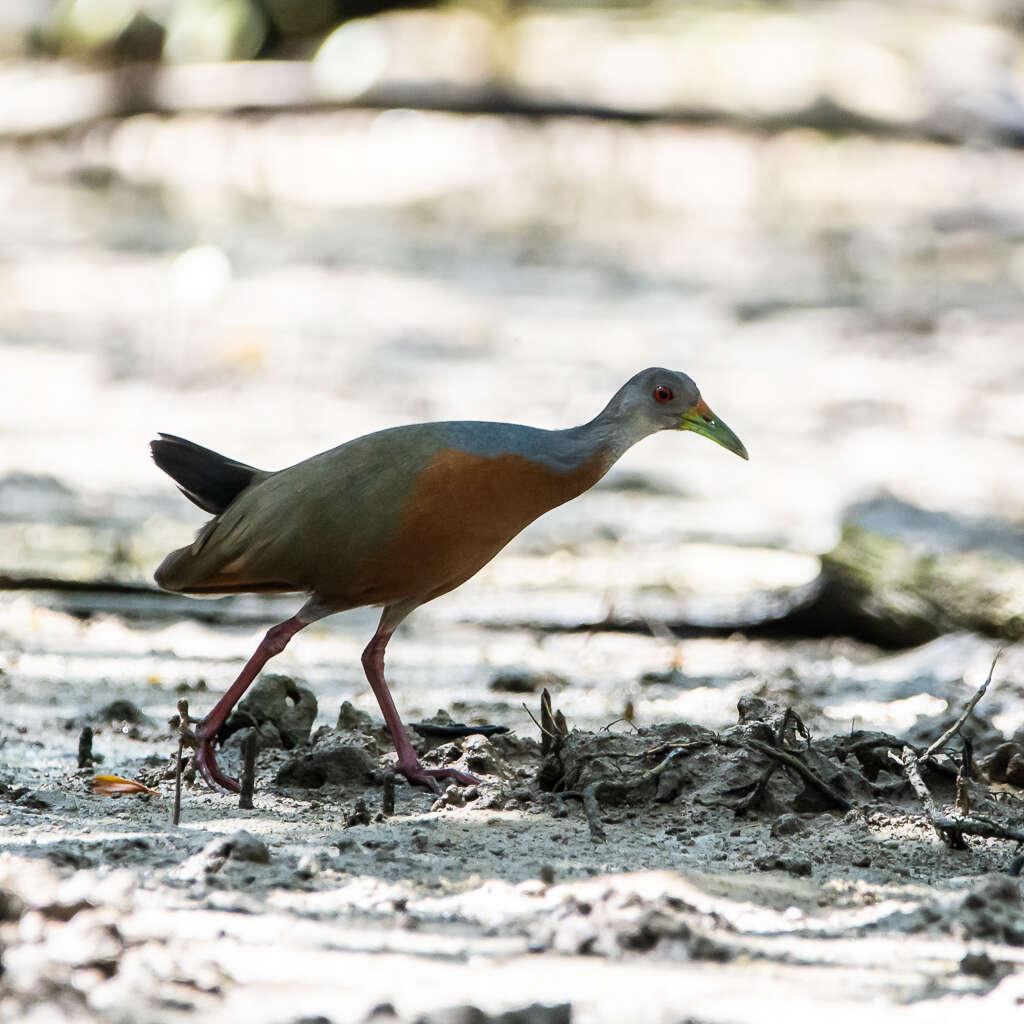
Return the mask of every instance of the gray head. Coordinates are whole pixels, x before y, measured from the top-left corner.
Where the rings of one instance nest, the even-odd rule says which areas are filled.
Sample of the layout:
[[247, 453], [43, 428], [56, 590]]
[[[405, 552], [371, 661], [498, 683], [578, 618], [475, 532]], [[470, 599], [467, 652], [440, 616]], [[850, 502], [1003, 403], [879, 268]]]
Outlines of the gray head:
[[744, 459], [749, 458], [744, 445], [728, 426], [715, 415], [703, 400], [694, 381], [687, 374], [652, 366], [635, 375], [614, 396], [602, 416], [613, 420], [635, 440], [654, 432], [667, 429], [692, 431], [710, 439]]

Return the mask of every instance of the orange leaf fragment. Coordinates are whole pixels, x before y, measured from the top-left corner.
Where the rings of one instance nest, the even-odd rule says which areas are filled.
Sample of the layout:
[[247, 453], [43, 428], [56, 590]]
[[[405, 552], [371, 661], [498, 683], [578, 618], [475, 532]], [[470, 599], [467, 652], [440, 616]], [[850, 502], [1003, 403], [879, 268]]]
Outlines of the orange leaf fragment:
[[115, 775], [107, 774], [95, 775], [92, 781], [92, 791], [100, 795], [116, 796], [123, 794], [144, 794], [159, 795], [159, 792], [138, 781], [126, 779]]

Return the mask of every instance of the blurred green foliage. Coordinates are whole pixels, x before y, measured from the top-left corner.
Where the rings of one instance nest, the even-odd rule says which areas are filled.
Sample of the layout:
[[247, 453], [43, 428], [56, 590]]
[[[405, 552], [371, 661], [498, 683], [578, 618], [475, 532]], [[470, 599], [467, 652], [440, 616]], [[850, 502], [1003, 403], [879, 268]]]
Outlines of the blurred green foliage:
[[433, 6], [433, 0], [410, 0], [398, 3], [381, 0], [57, 0], [46, 10], [26, 8], [28, 48], [50, 55], [115, 60], [166, 60], [183, 63], [251, 59], [273, 50], [301, 54], [304, 40], [314, 44], [340, 22], [394, 8]]

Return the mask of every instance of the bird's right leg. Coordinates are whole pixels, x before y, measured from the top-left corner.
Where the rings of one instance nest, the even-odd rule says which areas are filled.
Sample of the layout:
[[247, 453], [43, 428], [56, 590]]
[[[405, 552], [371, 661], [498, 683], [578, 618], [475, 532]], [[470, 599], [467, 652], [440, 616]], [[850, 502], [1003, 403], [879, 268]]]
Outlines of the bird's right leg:
[[316, 619], [303, 615], [304, 609], [295, 616], [270, 628], [231, 686], [210, 712], [203, 718], [195, 731], [196, 743], [196, 763], [202, 775], [213, 789], [219, 787], [232, 792], [239, 792], [239, 783], [222, 772], [217, 764], [213, 748], [214, 740], [231, 711], [270, 658], [284, 650], [292, 636]]
[[437, 793], [441, 792], [437, 781], [449, 779], [460, 785], [472, 785], [479, 781], [474, 776], [448, 768], [430, 769], [423, 767], [409, 739], [385, 680], [384, 669], [384, 655], [387, 644], [397, 625], [414, 605], [407, 607], [393, 606], [384, 609], [378, 629], [362, 654], [362, 662], [367, 679], [380, 707], [398, 756], [397, 773], [402, 775], [412, 784], [422, 785]]

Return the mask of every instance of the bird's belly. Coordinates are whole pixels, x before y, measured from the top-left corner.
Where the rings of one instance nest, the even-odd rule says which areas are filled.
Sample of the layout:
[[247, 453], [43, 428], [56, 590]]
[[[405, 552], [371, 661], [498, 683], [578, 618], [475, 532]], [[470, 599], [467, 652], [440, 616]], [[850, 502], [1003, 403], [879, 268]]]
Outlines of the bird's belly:
[[403, 510], [396, 533], [375, 555], [353, 583], [363, 604], [385, 604], [413, 599], [427, 601], [460, 585], [490, 561], [512, 538], [537, 517], [588, 489], [603, 474], [604, 466], [595, 458], [568, 472], [559, 472], [519, 455], [478, 456], [451, 449], [442, 450], [420, 474]]

